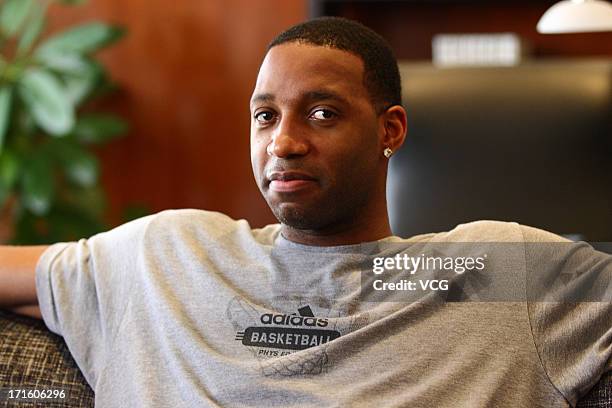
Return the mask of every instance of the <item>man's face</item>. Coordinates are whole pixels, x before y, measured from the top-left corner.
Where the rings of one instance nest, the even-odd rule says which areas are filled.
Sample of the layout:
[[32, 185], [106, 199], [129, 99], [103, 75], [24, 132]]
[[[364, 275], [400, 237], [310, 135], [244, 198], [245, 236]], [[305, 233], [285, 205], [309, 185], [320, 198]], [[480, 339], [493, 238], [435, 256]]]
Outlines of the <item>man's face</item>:
[[344, 51], [325, 47], [294, 43], [285, 43], [272, 48], [263, 61], [251, 101], [251, 159], [255, 179], [265, 199], [279, 221], [295, 229], [319, 230], [353, 222], [380, 192], [380, 183], [384, 184], [378, 137], [380, 123], [363, 81], [363, 62], [359, 57]]

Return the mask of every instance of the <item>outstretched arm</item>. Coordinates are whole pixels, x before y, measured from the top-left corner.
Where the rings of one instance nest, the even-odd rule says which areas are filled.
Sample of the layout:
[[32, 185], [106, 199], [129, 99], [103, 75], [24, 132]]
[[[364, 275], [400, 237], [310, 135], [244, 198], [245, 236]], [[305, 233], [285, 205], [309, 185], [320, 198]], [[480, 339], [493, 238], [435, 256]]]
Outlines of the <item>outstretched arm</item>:
[[0, 246], [0, 308], [11, 310], [15, 312], [39, 318], [41, 317], [37, 299], [35, 279], [35, 272], [37, 263], [41, 255], [47, 248], [47, 246]]

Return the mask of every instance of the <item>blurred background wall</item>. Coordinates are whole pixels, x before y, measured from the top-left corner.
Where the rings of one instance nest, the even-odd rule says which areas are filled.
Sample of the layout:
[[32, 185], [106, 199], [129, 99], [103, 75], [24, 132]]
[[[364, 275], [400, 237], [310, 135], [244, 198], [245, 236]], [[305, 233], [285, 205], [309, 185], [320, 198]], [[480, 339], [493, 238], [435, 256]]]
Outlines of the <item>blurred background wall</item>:
[[313, 15], [340, 15], [356, 19], [378, 31], [389, 40], [400, 58], [411, 60], [431, 59], [431, 39], [435, 33], [486, 32], [515, 32], [532, 42], [534, 57], [612, 56], [612, 33], [576, 34], [548, 36], [537, 34], [535, 27], [539, 18], [554, 1], [506, 1], [429, 0], [425, 1], [239, 0], [182, 0], [170, 3], [159, 0], [90, 0], [88, 4], [77, 7], [54, 7], [52, 14], [55, 28], [92, 19], [100, 19], [124, 25], [128, 31], [126, 38], [100, 56], [122, 89], [106, 103], [130, 122], [131, 130], [127, 136], [99, 150], [103, 169], [102, 181], [109, 195], [109, 221], [114, 224], [121, 223], [121, 211], [128, 205], [142, 203], [154, 212], [169, 208], [199, 208], [223, 212], [235, 218], [246, 218], [256, 227], [275, 221], [253, 181], [249, 156], [249, 119], [248, 102], [266, 44], [282, 30]]
[[491, 33], [510, 32], [518, 35], [530, 44], [532, 57], [543, 58], [612, 56], [612, 32], [582, 33], [543, 35], [535, 31], [538, 21], [545, 11], [560, 0], [315, 0], [309, 3], [311, 15], [336, 15], [358, 20], [375, 30], [388, 40], [394, 49], [398, 58], [408, 60], [430, 60], [432, 56], [432, 37], [440, 33]]
[[170, 2], [159, 0], [90, 0], [87, 4], [76, 7], [54, 7], [51, 13], [52, 25], [50, 31], [75, 23], [98, 19], [123, 25], [129, 31], [123, 40], [100, 55], [101, 59], [120, 86], [120, 91], [104, 104], [127, 119], [131, 128], [129, 135], [98, 150], [102, 161], [102, 182], [109, 196], [109, 219], [112, 224], [120, 224], [122, 209], [131, 204], [144, 204], [154, 212], [169, 208], [197, 208], [221, 211], [235, 218], [246, 218], [255, 226], [275, 221], [252, 178], [249, 154], [249, 99], [267, 43], [282, 30], [306, 18], [308, 8], [305, 0], [229, 0], [219, 1], [185, 0]]

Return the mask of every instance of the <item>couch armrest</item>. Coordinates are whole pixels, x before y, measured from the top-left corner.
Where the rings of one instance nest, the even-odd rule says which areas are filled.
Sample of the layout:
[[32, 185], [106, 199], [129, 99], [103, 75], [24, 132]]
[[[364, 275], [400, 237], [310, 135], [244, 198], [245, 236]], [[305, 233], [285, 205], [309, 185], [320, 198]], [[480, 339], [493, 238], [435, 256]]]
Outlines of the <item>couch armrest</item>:
[[577, 408], [612, 408], [612, 370], [602, 376], [600, 380], [587, 395], [582, 398], [577, 405]]
[[[12, 387], [16, 388], [53, 389], [64, 389], [66, 394], [66, 399], [53, 401], [54, 407], [94, 407], [94, 393], [85, 380], [69, 352], [62, 338], [50, 332], [41, 320], [18, 315], [7, 311], [0, 311], [0, 388]], [[33, 407], [40, 406], [40, 401], [28, 403], [23, 402], [19, 403], [18, 407]]]

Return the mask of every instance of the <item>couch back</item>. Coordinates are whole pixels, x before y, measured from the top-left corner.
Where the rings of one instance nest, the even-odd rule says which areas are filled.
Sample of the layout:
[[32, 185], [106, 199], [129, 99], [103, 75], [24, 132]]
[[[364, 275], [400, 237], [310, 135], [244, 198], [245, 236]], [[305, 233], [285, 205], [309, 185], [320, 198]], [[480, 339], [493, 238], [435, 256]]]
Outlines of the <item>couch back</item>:
[[62, 338], [50, 332], [42, 321], [32, 318], [18, 315], [0, 310], [0, 389], [13, 388], [28, 388], [40, 390], [56, 389], [65, 391], [65, 398], [58, 400], [38, 401], [32, 400], [15, 403], [0, 400], [0, 406], [14, 406], [24, 408], [45, 406], [59, 408], [81, 408], [94, 407], [94, 393], [87, 383], [70, 354]]

